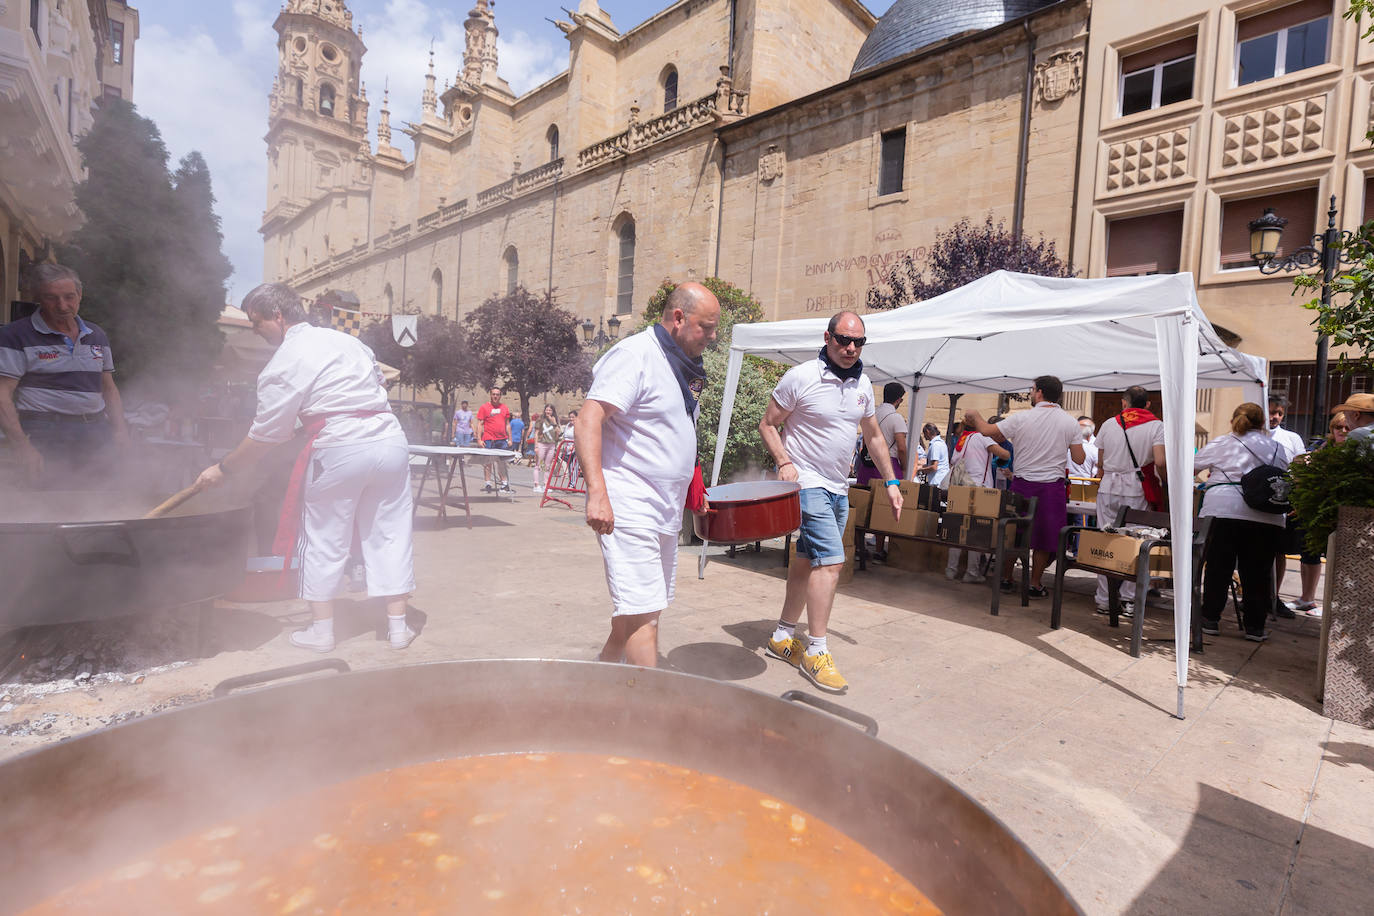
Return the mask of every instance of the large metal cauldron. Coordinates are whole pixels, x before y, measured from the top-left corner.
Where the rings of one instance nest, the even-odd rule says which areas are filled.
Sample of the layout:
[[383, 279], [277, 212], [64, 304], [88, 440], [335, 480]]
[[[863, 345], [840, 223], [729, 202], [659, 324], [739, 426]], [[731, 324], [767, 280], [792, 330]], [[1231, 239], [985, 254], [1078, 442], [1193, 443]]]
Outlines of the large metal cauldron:
[[158, 845], [265, 807], [290, 796], [381, 770], [457, 756], [515, 752], [594, 752], [667, 762], [724, 776], [811, 811], [883, 858], [949, 914], [1068, 914], [1078, 912], [1064, 890], [1014, 836], [973, 801], [915, 760], [837, 719], [752, 690], [680, 673], [587, 662], [480, 660], [366, 671], [243, 693], [121, 725], [20, 756], [0, 766], [0, 836], [16, 838], [0, 858], [0, 912], [16, 912], [76, 882], [142, 856]]
[[0, 628], [91, 620], [180, 606], [220, 596], [243, 579], [252, 536], [252, 507], [230, 504], [227, 497], [202, 493], [166, 518], [144, 519], [140, 516], [159, 502], [161, 497], [102, 491], [37, 491], [0, 493], [0, 583]]
[[755, 481], [721, 485], [707, 489], [709, 514], [694, 516], [694, 528], [698, 537], [716, 544], [736, 545], [783, 536], [800, 527], [799, 484], [786, 481]]

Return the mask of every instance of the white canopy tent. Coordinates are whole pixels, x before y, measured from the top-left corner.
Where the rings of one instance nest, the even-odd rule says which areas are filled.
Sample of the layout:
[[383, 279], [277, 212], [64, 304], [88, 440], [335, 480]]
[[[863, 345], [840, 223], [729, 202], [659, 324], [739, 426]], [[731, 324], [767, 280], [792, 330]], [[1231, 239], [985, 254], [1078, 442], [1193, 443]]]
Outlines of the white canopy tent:
[[[1242, 387], [1248, 400], [1263, 403], [1267, 369], [1265, 360], [1235, 351], [1223, 343], [1197, 304], [1192, 274], [1094, 279], [1053, 278], [999, 271], [933, 299], [864, 317], [868, 341], [862, 356], [866, 373], [876, 385], [896, 380], [910, 388], [909, 428], [913, 428], [931, 393], [980, 392], [1026, 392], [1037, 375], [1057, 374], [1068, 391], [1119, 392], [1134, 384], [1161, 390], [1166, 433], [1166, 459], [1173, 480], [1190, 480], [1192, 462], [1197, 388]], [[828, 316], [734, 326], [711, 482], [717, 483], [744, 355], [748, 354], [792, 364], [817, 357]], [[1174, 589], [1178, 717], [1183, 717], [1183, 689], [1186, 683], [1191, 589], [1185, 585]], [[1192, 543], [1193, 500], [1190, 486], [1169, 487], [1171, 524], [1174, 544]], [[1192, 551], [1173, 551], [1174, 583], [1192, 582]]]

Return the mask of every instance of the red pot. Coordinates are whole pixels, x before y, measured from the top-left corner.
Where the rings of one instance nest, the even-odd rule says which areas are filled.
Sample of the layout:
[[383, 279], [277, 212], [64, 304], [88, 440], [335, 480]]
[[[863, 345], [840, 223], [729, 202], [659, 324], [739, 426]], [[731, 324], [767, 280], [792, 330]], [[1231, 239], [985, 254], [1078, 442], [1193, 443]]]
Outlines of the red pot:
[[794, 482], [773, 480], [736, 483], [709, 488], [706, 492], [709, 505], [708, 515], [694, 517], [694, 526], [697, 536], [716, 544], [742, 544], [779, 537], [795, 531], [800, 525], [799, 485]]

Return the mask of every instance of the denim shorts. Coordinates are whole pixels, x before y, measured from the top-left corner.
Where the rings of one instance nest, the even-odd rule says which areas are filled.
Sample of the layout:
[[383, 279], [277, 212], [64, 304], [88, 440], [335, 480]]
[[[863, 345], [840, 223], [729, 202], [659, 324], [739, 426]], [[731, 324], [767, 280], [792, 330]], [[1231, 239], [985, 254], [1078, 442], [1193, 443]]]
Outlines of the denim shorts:
[[797, 545], [797, 554], [808, 556], [812, 567], [841, 564], [846, 560], [843, 542], [843, 533], [847, 520], [849, 508], [847, 494], [834, 494], [823, 488], [803, 488], [800, 492], [801, 525]]

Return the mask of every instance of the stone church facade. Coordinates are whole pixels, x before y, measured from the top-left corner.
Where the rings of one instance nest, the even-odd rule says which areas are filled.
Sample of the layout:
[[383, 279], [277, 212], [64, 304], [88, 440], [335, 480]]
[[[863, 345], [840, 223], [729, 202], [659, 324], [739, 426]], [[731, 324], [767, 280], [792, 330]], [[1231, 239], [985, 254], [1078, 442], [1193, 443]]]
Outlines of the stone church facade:
[[[1342, 16], [1347, 0], [1166, 0], [1146, 5], [1067, 0], [900, 0], [878, 21], [856, 0], [681, 0], [624, 34], [592, 0], [556, 24], [570, 43], [568, 70], [517, 98], [501, 78], [496, 52], [497, 18], [489, 0], [474, 0], [462, 67], [441, 89], [431, 60], [419, 123], [405, 127], [413, 150], [401, 153], [384, 96], [375, 149], [366, 134], [368, 100], [359, 80], [365, 47], [342, 0], [288, 0], [277, 22], [281, 67], [271, 100], [265, 273], [314, 297], [333, 289], [354, 293], [368, 311], [461, 314], [516, 285], [556, 289], [561, 303], [582, 318], [634, 317], [661, 280], [717, 275], [755, 293], [772, 320], [859, 308], [905, 257], [921, 268], [937, 231], [965, 217], [1052, 240], [1081, 277], [1191, 270], [1205, 310], [1241, 348], [1277, 361], [1275, 385], [1300, 405], [1309, 390], [1315, 337], [1286, 276], [1262, 276], [1248, 259], [1248, 222], [1273, 205], [1290, 219], [1284, 249], [1300, 246], [1323, 222], [1331, 193], [1338, 197], [1340, 227], [1361, 224], [1374, 179], [1374, 153], [1368, 142], [1374, 45]], [[1199, 395], [1200, 434], [1226, 426], [1234, 399]], [[1091, 399], [1079, 395], [1069, 408], [1091, 413]]]

